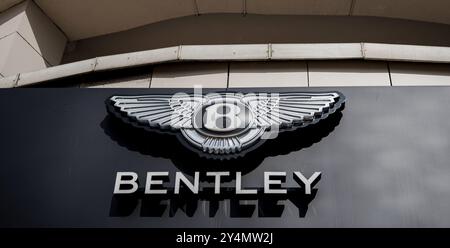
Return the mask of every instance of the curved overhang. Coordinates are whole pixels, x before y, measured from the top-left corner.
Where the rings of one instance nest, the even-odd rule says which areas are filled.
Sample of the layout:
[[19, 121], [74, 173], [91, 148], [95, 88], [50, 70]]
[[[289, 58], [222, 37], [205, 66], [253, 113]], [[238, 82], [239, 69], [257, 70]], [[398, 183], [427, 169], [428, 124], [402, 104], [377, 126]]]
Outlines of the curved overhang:
[[395, 61], [437, 63], [450, 63], [450, 47], [419, 46], [371, 43], [343, 43], [341, 44], [279, 44], [225, 45], [199, 45], [177, 46], [131, 53], [99, 57], [48, 68], [40, 71], [19, 74], [9, 77], [0, 79], [0, 87], [9, 88], [31, 86], [42, 83], [85, 74], [132, 68], [172, 62], [208, 62], [227, 61], [281, 61], [304, 60], [347, 60], [352, 59], [365, 60]]
[[23, 2], [23, 0], [4, 0], [0, 1], [0, 12], [2, 12], [17, 4], [21, 2]]
[[[180, 17], [216, 13], [260, 14], [265, 15], [308, 15], [331, 16], [366, 16], [396, 18], [445, 24], [450, 24], [450, 2], [446, 0], [380, 0], [376, 1], [368, 0], [228, 0], [224, 1], [210, 0], [107, 0], [86, 0], [82, 1], [64, 0], [34, 0], [39, 6], [72, 41], [89, 38], [131, 29], [149, 24]], [[0, 12], [16, 4], [22, 2], [21, 0], [2, 0], [0, 4]]]
[[150, 50], [160, 48], [182, 45], [212, 45], [235, 44], [251, 44], [330, 43], [378, 43], [450, 47], [450, 25], [388, 18], [347, 16], [311, 16], [289, 15], [257, 15], [251, 14], [244, 16], [237, 14], [209, 14], [207, 15], [182, 17], [147, 25], [124, 31], [71, 42], [68, 45], [62, 61], [68, 63], [102, 56]]

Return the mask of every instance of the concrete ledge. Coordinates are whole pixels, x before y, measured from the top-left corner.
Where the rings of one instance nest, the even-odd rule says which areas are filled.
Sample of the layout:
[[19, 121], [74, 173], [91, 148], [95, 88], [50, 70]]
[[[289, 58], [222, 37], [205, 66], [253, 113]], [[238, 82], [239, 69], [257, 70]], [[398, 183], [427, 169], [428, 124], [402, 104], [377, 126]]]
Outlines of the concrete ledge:
[[0, 89], [3, 88], [13, 88], [17, 86], [17, 82], [19, 78], [19, 74], [16, 75], [3, 78], [0, 78]]
[[31, 85], [43, 82], [71, 76], [83, 74], [94, 71], [97, 59], [86, 60], [78, 62], [52, 67], [42, 70], [34, 72], [20, 74], [18, 84], [17, 82], [17, 87]]
[[265, 44], [259, 45], [199, 45], [181, 46], [180, 55], [179, 60], [191, 60], [195, 61], [202, 60], [200, 61], [209, 60], [266, 60], [270, 58], [270, 48], [269, 44]]
[[396, 61], [421, 62], [444, 63], [450, 63], [450, 47], [434, 47], [428, 46], [406, 45], [381, 44], [377, 43], [363, 43], [363, 54], [365, 59], [377, 60]]
[[17, 87], [36, 84], [42, 82], [98, 71], [102, 71], [120, 69], [178, 61], [258, 61], [281, 60], [327, 60], [350, 59], [420, 62], [439, 63], [450, 63], [450, 47], [441, 47], [383, 44], [371, 43], [323, 43], [321, 44], [265, 44], [243, 45], [200, 45], [178, 46], [139, 52], [100, 57], [96, 58], [53, 67], [34, 72], [24, 73], [13, 77], [19, 79], [15, 82], [10, 79], [1, 79], [1, 87]]
[[152, 50], [147, 51], [122, 54], [100, 57], [97, 60], [97, 64], [95, 67], [94, 71], [102, 71], [114, 69], [119, 69], [145, 65], [175, 61], [178, 60], [179, 46], [174, 46], [176, 47], [171, 47]]
[[342, 44], [336, 43], [328, 43], [324, 44], [271, 44], [271, 60], [286, 60], [293, 59], [291, 60], [306, 59], [363, 59], [362, 48], [362, 43], [346, 43]]

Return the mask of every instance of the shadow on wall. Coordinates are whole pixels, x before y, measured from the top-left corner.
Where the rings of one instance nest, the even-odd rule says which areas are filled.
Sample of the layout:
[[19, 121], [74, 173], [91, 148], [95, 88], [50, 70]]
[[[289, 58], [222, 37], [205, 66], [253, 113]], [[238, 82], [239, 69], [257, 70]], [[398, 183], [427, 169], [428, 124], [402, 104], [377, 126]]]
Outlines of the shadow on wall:
[[66, 63], [100, 56], [146, 50], [179, 45], [235, 44], [293, 43], [328, 43], [367, 42], [401, 44], [410, 44], [440, 46], [450, 46], [450, 31], [448, 25], [388, 18], [347, 16], [300, 16], [278, 15], [255, 15], [251, 14], [244, 16], [237, 14], [206, 14], [206, 15], [183, 17], [156, 23], [125, 31], [77, 41], [68, 47], [72, 48], [66, 54], [62, 62]]
[[169, 217], [174, 217], [181, 211], [188, 217], [195, 217], [199, 208], [199, 204], [203, 204], [201, 208], [203, 216], [210, 217], [216, 217], [219, 213], [221, 203], [226, 205], [225, 200], [229, 200], [229, 205], [223, 207], [224, 213], [227, 217], [236, 218], [251, 218], [256, 211], [258, 217], [281, 217], [285, 209], [284, 202], [289, 201], [298, 209], [298, 214], [299, 218], [304, 218], [308, 210], [309, 203], [316, 197], [318, 190], [313, 188], [310, 195], [306, 195], [303, 189], [297, 188], [288, 189], [288, 193], [284, 195], [267, 195], [263, 194], [264, 189], [258, 189], [258, 195], [236, 195], [233, 188], [222, 188], [220, 195], [214, 194], [214, 188], [206, 188], [200, 195], [184, 194], [174, 195], [173, 190], [169, 190], [169, 195], [153, 195], [150, 197], [143, 194], [142, 190], [132, 195], [116, 195], [112, 197], [110, 209], [110, 217], [123, 217], [132, 215], [140, 206], [139, 217], [162, 217], [167, 211]]

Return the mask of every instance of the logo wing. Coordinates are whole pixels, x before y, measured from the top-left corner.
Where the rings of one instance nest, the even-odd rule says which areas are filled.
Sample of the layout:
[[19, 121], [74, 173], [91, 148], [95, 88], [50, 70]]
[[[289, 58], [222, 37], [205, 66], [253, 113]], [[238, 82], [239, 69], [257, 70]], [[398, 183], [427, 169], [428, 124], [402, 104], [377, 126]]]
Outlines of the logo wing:
[[110, 98], [110, 102], [116, 113], [119, 113], [141, 124], [146, 125], [152, 128], [171, 129], [176, 130], [182, 128], [192, 128], [192, 117], [196, 109], [202, 106], [204, 99], [202, 96], [183, 94], [176, 94], [174, 95], [152, 95], [130, 96], [114, 96]]
[[266, 128], [277, 126], [281, 128], [303, 127], [315, 123], [333, 113], [345, 102], [345, 98], [341, 93], [337, 92], [311, 93], [294, 93], [264, 94], [255, 95], [253, 94], [248, 94], [244, 96], [244, 101], [248, 103], [254, 114], [256, 126]]

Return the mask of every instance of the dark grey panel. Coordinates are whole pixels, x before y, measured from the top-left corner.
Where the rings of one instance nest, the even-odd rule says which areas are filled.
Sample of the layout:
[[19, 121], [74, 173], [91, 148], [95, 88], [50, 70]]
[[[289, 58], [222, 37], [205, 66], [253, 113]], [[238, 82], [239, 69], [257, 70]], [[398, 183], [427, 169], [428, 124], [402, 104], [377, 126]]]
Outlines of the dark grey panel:
[[[165, 90], [97, 89], [17, 89], [0, 91], [0, 227], [450, 227], [450, 162], [449, 87], [372, 87], [362, 88], [338, 88], [347, 98], [346, 109], [316, 126], [295, 132], [284, 133], [276, 140], [267, 142], [242, 159], [224, 162], [201, 159], [178, 143], [177, 137], [149, 133], [131, 128], [108, 116], [103, 102], [113, 94], [169, 93]], [[254, 209], [237, 205], [234, 199], [219, 203], [215, 217], [210, 217], [209, 204], [191, 198], [187, 208], [170, 211], [170, 207], [158, 207], [148, 199], [135, 206], [132, 200], [115, 199], [112, 194], [115, 176], [117, 171], [134, 171], [140, 174], [142, 185], [146, 171], [180, 171], [191, 173], [196, 170], [225, 170], [243, 170], [245, 185], [262, 187], [263, 171], [301, 171], [309, 176], [316, 171], [322, 171], [322, 178], [313, 197], [290, 195], [291, 200], [284, 201], [284, 209], [273, 205], [276, 198], [261, 197]], [[289, 173], [287, 185], [296, 186]], [[283, 90], [310, 91], [300, 88]], [[172, 200], [168, 205], [177, 206], [176, 201]], [[187, 195], [182, 200], [190, 199]]]

